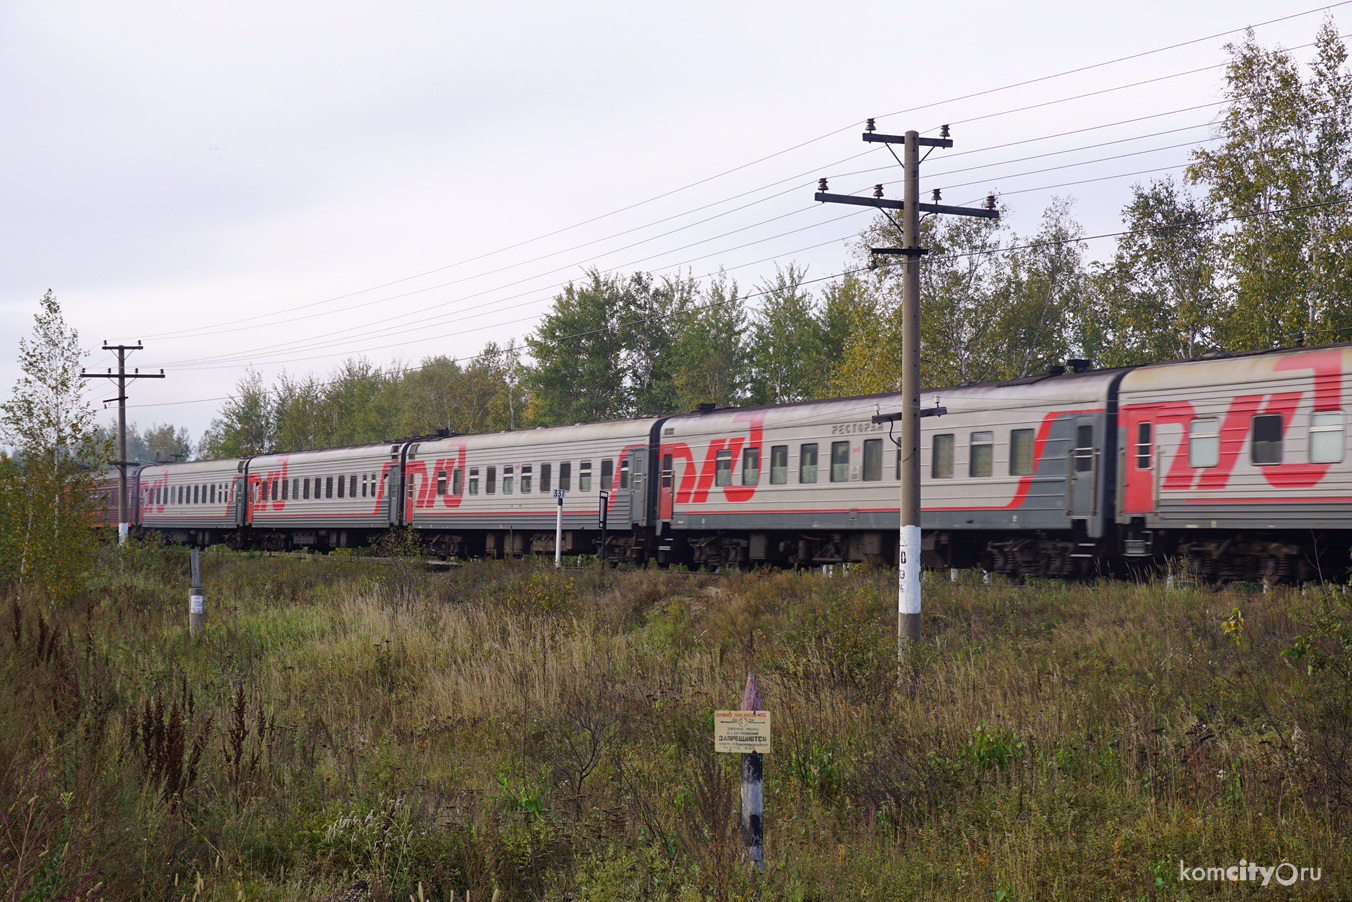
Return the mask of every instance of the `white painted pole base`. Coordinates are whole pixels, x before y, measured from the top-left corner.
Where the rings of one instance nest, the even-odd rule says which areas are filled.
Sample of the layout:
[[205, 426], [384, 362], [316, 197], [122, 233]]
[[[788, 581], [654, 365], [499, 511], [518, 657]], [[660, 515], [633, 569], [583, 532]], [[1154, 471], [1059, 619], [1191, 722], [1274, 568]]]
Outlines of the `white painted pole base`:
[[[202, 594], [190, 594], [189, 621], [189, 627], [190, 635], [196, 637], [206, 628], [206, 617], [204, 597]], [[200, 593], [201, 589], [194, 589], [193, 593]]]
[[921, 616], [921, 528], [917, 525], [906, 525], [901, 527], [898, 564], [899, 590], [898, 623], [898, 638], [902, 641], [912, 641], [920, 638]]
[[205, 629], [206, 621], [205, 602], [203, 590], [201, 586], [200, 557], [200, 550], [193, 547], [190, 552], [190, 562], [191, 580], [189, 614], [189, 628], [190, 636], [196, 637]]
[[118, 524], [119, 545], [123, 545], [126, 544], [129, 534], [129, 524], [124, 522]]

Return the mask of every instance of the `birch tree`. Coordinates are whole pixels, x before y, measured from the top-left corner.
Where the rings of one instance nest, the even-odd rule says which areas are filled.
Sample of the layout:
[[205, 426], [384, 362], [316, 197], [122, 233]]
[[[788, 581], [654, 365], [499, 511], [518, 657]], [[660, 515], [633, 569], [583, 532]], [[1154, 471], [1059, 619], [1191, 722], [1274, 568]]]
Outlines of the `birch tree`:
[[20, 340], [18, 361], [21, 373], [8, 400], [0, 405], [0, 431], [15, 454], [3, 467], [2, 504], [8, 522], [0, 538], [0, 566], [6, 576], [59, 602], [77, 596], [93, 558], [93, 497], [94, 471], [109, 451], [97, 445], [94, 412], [86, 397], [79, 366], [85, 355], [75, 330], [66, 324], [55, 296], [50, 290], [42, 298], [31, 335]]

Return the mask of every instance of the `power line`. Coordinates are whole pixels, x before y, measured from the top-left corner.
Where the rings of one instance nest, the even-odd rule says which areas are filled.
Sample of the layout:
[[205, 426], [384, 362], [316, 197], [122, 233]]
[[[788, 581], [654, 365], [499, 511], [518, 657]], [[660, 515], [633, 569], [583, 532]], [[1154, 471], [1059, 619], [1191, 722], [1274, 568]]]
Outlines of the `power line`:
[[[1083, 243], [1098, 240], [1172, 231], [1191, 226], [1210, 226], [1295, 212], [1352, 205], [1352, 198], [1296, 205], [1271, 210], [1198, 219], [1173, 225], [1100, 233], [1093, 235], [1033, 241], [986, 250], [932, 254], [925, 258], [927, 262], [985, 256], [1005, 255], [1023, 250]], [[654, 319], [650, 314], [642, 319], [628, 320], [559, 337], [554, 343], [587, 337], [608, 328], [623, 328]], [[812, 285], [852, 276], [868, 274], [869, 267], [861, 266], [802, 281], [798, 285]], [[131, 405], [137, 408], [176, 406], [229, 400], [232, 395], [209, 398]], [[481, 353], [459, 356], [433, 365], [469, 363], [489, 355]], [[682, 312], [687, 314], [706, 309], [720, 302], [711, 301], [686, 308]], [[770, 294], [773, 289], [764, 289], [741, 296], [743, 300], [753, 300]], [[409, 366], [404, 372], [415, 372], [424, 369], [425, 365]], [[318, 382], [321, 387], [336, 384], [338, 379]], [[514, 322], [529, 321], [536, 317], [528, 317]]]
[[[855, 128], [860, 123], [853, 123], [772, 153], [605, 213], [492, 251], [477, 255], [408, 276], [316, 301], [297, 305], [282, 310], [186, 330], [173, 331], [149, 336], [153, 338], [194, 337], [204, 333], [218, 333], [222, 328], [260, 320], [274, 321], [247, 328], [259, 328], [278, 323], [273, 318], [279, 314], [308, 310], [386, 288], [392, 287], [508, 252], [636, 209], [788, 154]], [[885, 116], [899, 115], [1008, 91], [1014, 89], [1082, 73], [1208, 41], [1254, 28], [1260, 28], [1345, 5], [1352, 0], [1342, 2], [1264, 21], [1247, 27], [1237, 28], [1125, 56], [886, 114]], [[1165, 76], [1068, 98], [1053, 100], [1035, 106], [1046, 106], [1204, 71], [1213, 66]], [[970, 122], [1036, 107], [1022, 107], [958, 121]], [[422, 290], [431, 290], [482, 276], [486, 273]], [[585, 243], [572, 249], [579, 249], [608, 239]], [[689, 213], [678, 214], [658, 221], [660, 223]], [[506, 267], [490, 271], [490, 275], [504, 270]], [[358, 309], [366, 304], [335, 312]], [[570, 252], [568, 249], [544, 257]], [[650, 227], [652, 224], [636, 227], [638, 229]], [[815, 167], [817, 173], [825, 167]], [[629, 234], [633, 229], [618, 234]], [[772, 183], [770, 187], [784, 182]], [[726, 201], [715, 202], [713, 206]]]

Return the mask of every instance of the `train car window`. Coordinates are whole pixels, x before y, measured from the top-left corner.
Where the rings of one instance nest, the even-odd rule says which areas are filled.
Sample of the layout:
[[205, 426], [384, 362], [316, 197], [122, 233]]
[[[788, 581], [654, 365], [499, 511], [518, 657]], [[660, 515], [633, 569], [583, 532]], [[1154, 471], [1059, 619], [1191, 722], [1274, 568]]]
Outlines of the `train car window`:
[[1189, 426], [1189, 465], [1194, 468], [1206, 468], [1218, 466], [1220, 457], [1219, 432], [1219, 420], [1215, 418], [1193, 419]]
[[559, 488], [566, 491], [570, 490], [571, 486], [571, 462], [561, 462], [559, 470]]
[[289, 481], [285, 479], [280, 480], [281, 488], [281, 498], [283, 501], [288, 500], [288, 495]]
[[992, 476], [993, 469], [994, 433], [990, 431], [971, 432], [970, 439], [969, 478], [980, 478]]
[[1092, 424], [1077, 425], [1076, 436], [1075, 472], [1089, 472], [1093, 469], [1094, 453], [1094, 447], [1093, 428]]
[[591, 461], [588, 460], [579, 462], [579, 491], [583, 492], [587, 492], [591, 491], [592, 477], [591, 473], [592, 467]]
[[326, 492], [325, 497], [329, 499], [334, 498], [334, 480], [332, 476], [326, 477]]
[[1031, 475], [1034, 469], [1034, 429], [1013, 429], [1010, 434], [1010, 449], [1009, 474], [1018, 476]]
[[1251, 459], [1254, 465], [1276, 465], [1282, 463], [1283, 449], [1283, 417], [1279, 414], [1270, 414], [1252, 417]]
[[215, 493], [216, 488], [215, 484], [211, 484], [209, 488], [209, 503], [214, 504], [216, 500]]
[[547, 494], [551, 489], [552, 464], [543, 462], [540, 466], [540, 491]]
[[198, 504], [198, 485], [195, 484], [191, 487], [192, 491], [192, 497], [190, 503], [193, 504]]
[[1339, 463], [1344, 459], [1345, 439], [1344, 417], [1342, 411], [1325, 411], [1312, 413], [1309, 438], [1310, 458], [1311, 463]]
[[514, 486], [514, 466], [504, 466], [502, 483], [503, 487], [503, 494], [508, 495], [513, 494]]
[[715, 487], [725, 487], [731, 485], [732, 460], [732, 453], [730, 449], [723, 449], [716, 452]]
[[454, 470], [452, 477], [452, 496], [459, 497], [463, 495], [463, 469], [459, 468]]
[[625, 489], [629, 488], [630, 461], [627, 456], [620, 460], [620, 488]]
[[1142, 423], [1138, 425], [1136, 456], [1138, 469], [1143, 470], [1151, 469], [1152, 465], [1153, 444], [1152, 439], [1152, 423]]
[[496, 493], [496, 478], [497, 474], [496, 467], [491, 466], [486, 468], [485, 493], [491, 495]]
[[799, 484], [815, 484], [818, 479], [818, 447], [816, 443], [800, 445], [800, 461]]
[[341, 499], [345, 497], [345, 488], [346, 478], [340, 475], [337, 479], [337, 497]]
[[436, 495], [439, 497], [445, 496], [447, 489], [447, 475], [445, 470], [437, 470]]
[[349, 481], [349, 496], [353, 498], [357, 498], [357, 479], [356, 474], [350, 474]]
[[881, 439], [869, 439], [864, 441], [863, 448], [863, 470], [862, 477], [864, 481], [881, 481], [883, 466], [883, 448]]
[[831, 444], [831, 459], [830, 482], [847, 482], [849, 478], [850, 456], [850, 441], [838, 441]]
[[301, 481], [301, 485], [303, 490], [303, 497], [305, 500], [309, 500], [311, 495], [311, 484], [309, 478], [306, 478]]
[[361, 476], [360, 486], [361, 498], [368, 498], [368, 474], [363, 473]]
[[787, 483], [788, 457], [788, 445], [778, 445], [771, 448], [770, 465], [770, 484], [775, 485], [782, 485]]
[[742, 461], [742, 473], [741, 482], [743, 486], [753, 486], [758, 485], [760, 472], [760, 448], [748, 447], [743, 450]]
[[955, 444], [955, 434], [934, 434], [932, 441], [931, 470], [931, 478], [938, 479], [954, 478]]
[[606, 458], [601, 460], [600, 469], [600, 487], [605, 490], [609, 490], [613, 487], [614, 462], [612, 459]]
[[475, 467], [470, 469], [469, 476], [469, 494], [472, 496], [479, 494], [480, 477], [479, 468]]

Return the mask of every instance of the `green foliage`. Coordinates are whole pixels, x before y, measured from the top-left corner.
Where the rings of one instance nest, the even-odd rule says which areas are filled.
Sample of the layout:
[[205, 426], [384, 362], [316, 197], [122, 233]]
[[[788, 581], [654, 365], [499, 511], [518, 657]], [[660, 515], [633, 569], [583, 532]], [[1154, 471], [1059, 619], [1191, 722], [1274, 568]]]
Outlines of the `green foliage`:
[[736, 282], [721, 274], [708, 285], [699, 303], [688, 308], [680, 319], [673, 343], [674, 386], [675, 394], [672, 411], [694, 411], [703, 402], [725, 407], [741, 405], [746, 398], [747, 362], [747, 318]]
[[[192, 459], [193, 446], [187, 429], [169, 424], [156, 424], [140, 430], [135, 423], [128, 423], [127, 428], [127, 460], [143, 464]], [[97, 438], [100, 443], [106, 443], [111, 447], [116, 448], [117, 433], [115, 426], [97, 426]]]
[[530, 421], [550, 425], [605, 421], [619, 418], [625, 415], [625, 404], [620, 390], [623, 380], [622, 361], [625, 348], [623, 318], [626, 310], [624, 281], [613, 275], [605, 275], [594, 269], [587, 272], [587, 281], [580, 285], [570, 284], [555, 298], [554, 307], [526, 342], [535, 365], [526, 378], [530, 391]]
[[199, 456], [210, 459], [251, 456], [270, 453], [275, 447], [278, 414], [275, 401], [258, 371], [250, 369], [237, 383], [234, 392], [222, 407], [220, 416], [214, 419], [203, 435], [199, 445]]
[[[1042, 372], [1048, 363], [1062, 362], [1080, 347], [1078, 332], [1088, 293], [1082, 230], [1072, 215], [1070, 201], [1057, 199], [1046, 207], [1037, 233], [1022, 239], [998, 221], [953, 217], [925, 221], [920, 239], [929, 252], [921, 261], [921, 381], [927, 388], [1015, 378]], [[850, 326], [833, 378], [832, 393], [841, 396], [900, 390], [901, 307], [903, 262], [881, 264], [873, 277], [843, 307]], [[892, 221], [880, 218], [862, 238], [860, 248], [901, 243], [900, 235]]]
[[1223, 344], [1232, 351], [1290, 345], [1304, 335], [1328, 340], [1346, 340], [1352, 333], [1352, 130], [1352, 74], [1346, 67], [1347, 52], [1331, 19], [1321, 27], [1315, 41], [1316, 54], [1306, 77], [1288, 50], [1260, 46], [1251, 30], [1240, 43], [1227, 46], [1231, 56], [1226, 75], [1227, 108], [1218, 125], [1219, 146], [1195, 150], [1188, 177], [1205, 188], [1210, 205], [1230, 221], [1220, 236], [1225, 276], [1233, 289], [1233, 311], [1224, 324]]
[[19, 365], [21, 372], [9, 399], [0, 405], [0, 428], [15, 457], [0, 459], [0, 579], [38, 588], [54, 601], [69, 601], [78, 596], [93, 559], [93, 467], [100, 466], [109, 449], [97, 442], [93, 410], [85, 397], [79, 364], [84, 355], [76, 331], [66, 325], [56, 297], [49, 290], [41, 300], [32, 335], [20, 340]]
[[1102, 366], [1115, 367], [1197, 357], [1219, 348], [1221, 326], [1227, 317], [1229, 300], [1221, 286], [1218, 271], [1221, 262], [1217, 227], [1209, 208], [1170, 178], [1132, 187], [1132, 201], [1123, 209], [1124, 231], [1111, 262], [1094, 271], [1091, 298], [1082, 327], [1086, 355]]
[[826, 368], [822, 363], [827, 349], [825, 332], [814, 297], [804, 288], [805, 270], [791, 263], [787, 267], [777, 268], [775, 277], [761, 285], [762, 300], [753, 318], [748, 348], [750, 368], [750, 400], [756, 404], [779, 404], [822, 397], [827, 391]]

